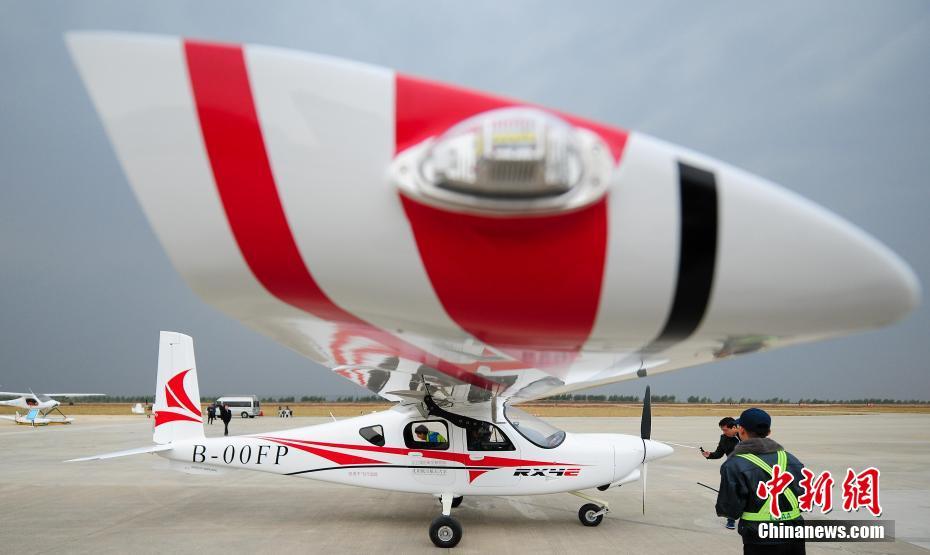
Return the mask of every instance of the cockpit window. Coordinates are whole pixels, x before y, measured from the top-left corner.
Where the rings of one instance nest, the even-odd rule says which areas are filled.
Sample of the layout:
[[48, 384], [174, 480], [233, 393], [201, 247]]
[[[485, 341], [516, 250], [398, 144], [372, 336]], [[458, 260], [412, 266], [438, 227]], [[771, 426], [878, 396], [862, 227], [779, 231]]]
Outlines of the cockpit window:
[[365, 427], [360, 429], [359, 432], [362, 437], [370, 443], [377, 446], [385, 446], [385, 440], [383, 432], [383, 427], [380, 425], [375, 425], [373, 426]]
[[480, 425], [470, 426], [466, 428], [467, 447], [469, 451], [511, 451], [515, 450], [514, 446], [502, 431], [498, 427], [486, 422], [480, 422]]
[[448, 428], [445, 422], [440, 420], [430, 420], [426, 421], [416, 421], [407, 425], [404, 430], [404, 437], [406, 446], [411, 449], [432, 450], [447, 450], [449, 447], [449, 435]]
[[565, 432], [560, 430], [538, 418], [527, 413], [515, 407], [505, 405], [504, 414], [508, 422], [525, 438], [537, 446], [544, 448], [554, 448], [560, 445], [565, 439]]

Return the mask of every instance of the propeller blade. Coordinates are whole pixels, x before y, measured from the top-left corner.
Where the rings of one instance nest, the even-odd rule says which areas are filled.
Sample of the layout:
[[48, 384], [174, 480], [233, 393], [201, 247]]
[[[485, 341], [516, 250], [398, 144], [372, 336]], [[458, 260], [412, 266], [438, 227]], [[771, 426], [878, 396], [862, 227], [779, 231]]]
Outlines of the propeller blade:
[[647, 467], [648, 467], [647, 463], [643, 463], [641, 472], [642, 490], [642, 507], [643, 515], [645, 515], [646, 501], [646, 495]]
[[648, 385], [646, 388], [643, 404], [643, 411], [641, 421], [641, 439], [650, 439], [651, 435], [651, 397], [650, 388]]

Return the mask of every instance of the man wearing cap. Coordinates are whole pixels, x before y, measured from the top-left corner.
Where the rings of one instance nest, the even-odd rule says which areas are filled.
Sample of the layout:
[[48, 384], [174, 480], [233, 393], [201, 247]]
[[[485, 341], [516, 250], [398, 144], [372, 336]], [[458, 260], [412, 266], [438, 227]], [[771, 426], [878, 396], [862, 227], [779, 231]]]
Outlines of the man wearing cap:
[[[759, 524], [765, 522], [802, 522], [797, 499], [803, 492], [799, 485], [803, 464], [776, 442], [768, 437], [771, 431], [771, 417], [763, 409], [751, 408], [742, 413], [736, 423], [740, 443], [736, 446], [728, 459], [721, 467], [721, 480], [716, 509], [718, 515], [739, 520], [738, 531], [743, 540], [744, 554], [805, 554], [805, 545], [803, 540], [760, 538], [758, 532]], [[775, 519], [770, 512], [771, 495], [763, 500], [755, 494], [760, 483], [772, 480], [775, 465], [779, 466], [782, 472], [790, 472], [795, 478], [777, 498], [778, 507], [781, 511], [781, 518]]]

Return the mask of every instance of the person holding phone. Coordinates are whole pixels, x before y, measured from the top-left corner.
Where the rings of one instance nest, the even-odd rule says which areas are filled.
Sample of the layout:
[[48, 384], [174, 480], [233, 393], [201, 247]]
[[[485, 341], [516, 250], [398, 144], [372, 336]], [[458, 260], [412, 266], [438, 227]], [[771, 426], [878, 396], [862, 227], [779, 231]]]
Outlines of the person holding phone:
[[[700, 447], [700, 453], [706, 459], [719, 459], [725, 456], [729, 457], [740, 440], [737, 433], [737, 421], [731, 417], [725, 417], [719, 421], [718, 425], [722, 433], [719, 440], [717, 448], [713, 452], [709, 452]], [[735, 519], [728, 518], [725, 525], [727, 529], [735, 529]]]

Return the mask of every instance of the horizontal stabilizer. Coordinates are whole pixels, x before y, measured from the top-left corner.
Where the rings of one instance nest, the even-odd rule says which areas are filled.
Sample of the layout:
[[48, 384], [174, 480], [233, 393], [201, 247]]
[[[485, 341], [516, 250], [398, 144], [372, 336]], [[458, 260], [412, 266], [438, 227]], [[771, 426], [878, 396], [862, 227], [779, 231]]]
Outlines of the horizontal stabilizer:
[[163, 444], [161, 445], [155, 445], [127, 450], [95, 455], [93, 456], [68, 460], [64, 462], [80, 462], [94, 460], [101, 460], [146, 453], [153, 453], [170, 450], [174, 447], [170, 444]]

